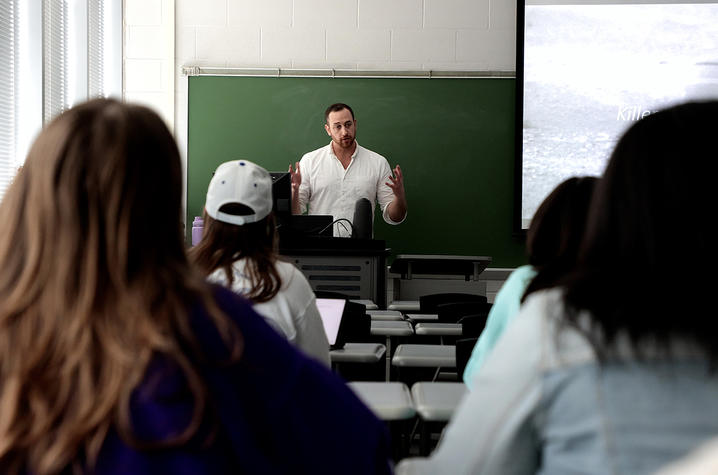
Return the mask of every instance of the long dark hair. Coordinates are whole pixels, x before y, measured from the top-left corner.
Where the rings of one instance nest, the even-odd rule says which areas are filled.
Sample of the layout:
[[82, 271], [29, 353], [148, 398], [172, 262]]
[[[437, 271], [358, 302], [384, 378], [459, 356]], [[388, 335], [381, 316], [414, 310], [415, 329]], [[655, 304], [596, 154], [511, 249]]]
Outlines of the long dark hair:
[[[282, 282], [276, 267], [278, 256], [278, 243], [274, 216], [271, 212], [267, 217], [257, 222], [240, 225], [229, 224], [213, 219], [205, 211], [203, 237], [199, 244], [189, 251], [190, 258], [206, 276], [219, 269], [223, 270], [230, 288], [234, 280], [232, 266], [236, 260], [245, 259], [245, 271], [252, 287], [244, 296], [256, 303], [269, 301], [279, 292]], [[229, 203], [220, 208], [221, 212], [238, 215], [243, 213], [244, 205]]]
[[715, 271], [717, 262], [715, 248], [716, 180], [718, 159], [716, 137], [718, 129], [718, 101], [679, 105], [650, 115], [634, 124], [619, 141], [595, 192], [576, 271], [564, 281], [566, 303], [571, 308], [570, 319], [576, 322], [579, 310], [590, 310], [594, 329], [599, 331], [605, 346], [610, 346], [619, 332], [626, 331], [633, 345], [650, 339], [667, 348], [674, 337], [688, 338], [706, 350], [713, 362], [718, 361], [718, 321], [714, 303], [715, 277], [700, 277]]
[[578, 249], [585, 231], [589, 205], [598, 178], [586, 176], [569, 178], [558, 185], [541, 204], [533, 216], [527, 235], [527, 242], [526, 246], [530, 264], [537, 270], [537, 274], [527, 287], [523, 299], [533, 292], [555, 286], [559, 279], [575, 266], [578, 255]]
[[0, 204], [0, 220], [7, 230], [0, 234], [0, 448], [0, 472], [56, 473], [71, 465], [77, 473], [93, 466], [109, 428], [114, 425], [122, 438], [135, 446], [149, 447], [133, 435], [130, 417], [130, 399], [155, 354], [165, 355], [182, 369], [194, 397], [195, 412], [185, 431], [158, 445], [180, 444], [189, 439], [201, 424], [206, 405], [206, 386], [183, 349], [194, 344], [187, 307], [202, 301], [236, 359], [241, 351], [239, 331], [214, 303], [212, 289], [186, 259], [180, 224], [181, 214], [182, 173], [179, 153], [170, 132], [158, 116], [146, 108], [100, 98], [78, 106], [60, 115], [41, 132], [29, 152], [26, 162]]

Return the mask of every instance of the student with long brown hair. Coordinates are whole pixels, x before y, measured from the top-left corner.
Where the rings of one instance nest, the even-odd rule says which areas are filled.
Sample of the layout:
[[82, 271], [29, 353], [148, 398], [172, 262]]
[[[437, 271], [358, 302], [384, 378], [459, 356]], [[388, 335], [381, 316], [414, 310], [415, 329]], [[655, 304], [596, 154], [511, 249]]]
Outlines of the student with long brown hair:
[[5, 473], [389, 473], [385, 428], [329, 370], [301, 355], [268, 327], [243, 299], [220, 287], [211, 285], [187, 261], [180, 229], [182, 174], [178, 149], [162, 120], [148, 109], [111, 100], [94, 100], [63, 113], [40, 133], [22, 168], [0, 204], [0, 318], [0, 472]]
[[272, 212], [272, 178], [265, 169], [248, 160], [235, 160], [221, 164], [214, 173], [208, 188], [204, 214], [204, 234], [199, 244], [190, 250], [190, 257], [211, 281], [224, 285], [253, 301], [255, 310], [264, 317], [273, 328], [307, 354], [330, 366], [329, 345], [317, 306], [314, 292], [304, 276], [293, 264], [279, 260], [274, 216]]

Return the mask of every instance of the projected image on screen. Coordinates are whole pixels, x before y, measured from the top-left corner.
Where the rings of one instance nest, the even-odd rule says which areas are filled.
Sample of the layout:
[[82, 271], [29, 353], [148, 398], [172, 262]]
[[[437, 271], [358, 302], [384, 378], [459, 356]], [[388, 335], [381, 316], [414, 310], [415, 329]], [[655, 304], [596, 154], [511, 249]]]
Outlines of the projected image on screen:
[[573, 175], [600, 175], [619, 135], [635, 121], [648, 114], [673, 103], [690, 99], [718, 99], [718, 3], [693, 4], [674, 2], [627, 4], [614, 1], [598, 2], [540, 2], [528, 0], [525, 7], [523, 74], [523, 136], [521, 221], [526, 229], [536, 209], [551, 190], [563, 180]]

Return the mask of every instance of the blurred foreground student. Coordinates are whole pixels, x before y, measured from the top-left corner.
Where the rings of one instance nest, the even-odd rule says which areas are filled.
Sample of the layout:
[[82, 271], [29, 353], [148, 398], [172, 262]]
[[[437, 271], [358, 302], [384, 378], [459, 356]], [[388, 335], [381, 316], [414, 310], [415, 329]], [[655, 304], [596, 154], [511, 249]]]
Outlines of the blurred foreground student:
[[718, 433], [718, 320], [715, 316], [715, 279], [705, 277], [705, 271], [716, 269], [715, 234], [709, 225], [715, 213], [715, 178], [718, 174], [715, 133], [718, 126], [718, 102], [684, 104], [649, 116], [634, 124], [620, 140], [595, 191], [576, 270], [560, 281], [559, 288], [532, 293], [474, 380], [476, 388], [459, 406], [436, 452], [427, 460], [402, 461], [398, 473], [505, 474], [651, 474]]
[[[499, 291], [489, 313], [486, 324], [473, 350], [463, 375], [463, 380], [471, 390], [475, 389], [473, 379], [498, 340], [504, 333], [508, 325], [517, 315], [527, 288], [529, 292], [552, 287], [558, 279], [575, 266], [579, 246], [585, 229], [586, 215], [597, 177], [572, 177], [560, 183], [542, 203], [534, 214], [527, 235], [526, 248], [530, 263], [514, 270]], [[539, 271], [542, 277], [533, 279]]]
[[237, 160], [224, 163], [217, 168], [209, 185], [205, 207], [203, 240], [190, 251], [190, 257], [211, 280], [229, 287], [254, 302], [254, 309], [266, 318], [270, 326], [309, 355], [330, 366], [329, 345], [316, 304], [315, 295], [304, 275], [293, 265], [278, 259], [275, 222], [272, 210], [272, 178], [265, 169], [247, 160]]
[[42, 131], [29, 153], [27, 161], [0, 204], [0, 218], [6, 231], [0, 234], [0, 473], [184, 473], [188, 474], [247, 473], [389, 473], [388, 445], [384, 427], [327, 368], [303, 356], [273, 331], [245, 300], [228, 290], [210, 284], [187, 263], [180, 228], [182, 176], [178, 149], [161, 119], [148, 109], [108, 100], [95, 100], [65, 112]]

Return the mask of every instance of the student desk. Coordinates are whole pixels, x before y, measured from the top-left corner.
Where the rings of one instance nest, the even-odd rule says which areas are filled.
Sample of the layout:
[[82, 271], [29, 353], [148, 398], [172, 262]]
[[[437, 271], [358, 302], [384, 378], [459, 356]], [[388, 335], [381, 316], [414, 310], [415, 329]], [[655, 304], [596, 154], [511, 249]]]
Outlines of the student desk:
[[371, 311], [379, 309], [378, 305], [371, 300], [367, 299], [352, 299], [351, 301], [365, 306], [367, 311]]
[[439, 319], [438, 314], [427, 314], [412, 313], [405, 315], [408, 319], [414, 322], [434, 322], [438, 323]]
[[418, 312], [420, 309], [420, 302], [417, 300], [394, 300], [386, 307], [390, 310], [395, 310], [407, 312]]
[[456, 323], [446, 323], [424, 322], [420, 322], [415, 325], [415, 333], [418, 335], [450, 336], [461, 336], [463, 331], [462, 324]]
[[413, 385], [411, 390], [415, 408], [417, 412], [424, 421], [438, 421], [445, 422], [449, 421], [459, 403], [467, 392], [465, 384], [461, 382], [418, 382]]
[[387, 421], [402, 420], [412, 418], [416, 413], [413, 406], [411, 394], [408, 388], [404, 383], [396, 382], [350, 382], [348, 385], [362, 401], [382, 420]]
[[420, 454], [424, 455], [428, 455], [429, 435], [428, 426], [432, 423], [445, 423], [450, 420], [455, 410], [467, 392], [466, 386], [460, 382], [417, 382], [412, 386], [411, 390], [414, 406], [421, 420], [421, 435]]
[[410, 443], [409, 436], [408, 424], [412, 423], [416, 413], [414, 409], [411, 394], [406, 384], [398, 382], [351, 382], [347, 384], [362, 402], [374, 412], [378, 418], [386, 422], [389, 426], [395, 458], [399, 459], [407, 455]]
[[390, 267], [388, 276], [390, 280], [393, 299], [404, 301], [418, 300], [422, 295], [445, 292], [461, 292], [482, 295], [486, 295], [486, 283], [479, 280], [479, 275], [491, 262], [493, 258], [486, 256], [475, 256], [428, 254], [400, 254], [395, 257]]
[[456, 351], [454, 345], [435, 345], [413, 344], [404, 344], [397, 347], [392, 360], [392, 365], [400, 367], [435, 367], [439, 368], [444, 367], [456, 368]]
[[478, 281], [478, 276], [488, 265], [492, 261], [492, 257], [484, 256], [431, 255], [401, 254], [396, 256], [389, 270], [393, 273], [400, 274], [403, 279], [409, 280], [418, 275], [445, 275], [462, 276], [467, 280], [471, 280]]
[[366, 313], [370, 316], [372, 321], [403, 321], [404, 319], [403, 315], [400, 311], [394, 310], [371, 310], [367, 309]]
[[386, 351], [385, 345], [376, 343], [346, 343], [343, 348], [330, 351], [330, 357], [332, 364], [341, 363], [378, 363], [384, 355]]
[[411, 335], [415, 332], [408, 321], [395, 321], [373, 320], [371, 323], [371, 335], [386, 336], [386, 349], [385, 358], [386, 362], [385, 367], [385, 380], [389, 382], [391, 373], [391, 359], [392, 355], [391, 348], [391, 337], [402, 337]]

